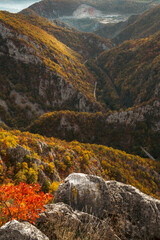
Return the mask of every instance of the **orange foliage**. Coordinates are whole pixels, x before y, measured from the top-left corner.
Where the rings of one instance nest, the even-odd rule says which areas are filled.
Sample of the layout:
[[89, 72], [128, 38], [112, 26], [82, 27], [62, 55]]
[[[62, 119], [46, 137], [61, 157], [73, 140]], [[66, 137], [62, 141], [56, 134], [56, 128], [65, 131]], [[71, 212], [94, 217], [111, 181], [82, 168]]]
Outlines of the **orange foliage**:
[[43, 205], [48, 203], [52, 198], [53, 196], [50, 194], [44, 194], [44, 193], [40, 191], [40, 185], [38, 184], [33, 185], [29, 185], [25, 183], [21, 183], [18, 185], [8, 185], [0, 186], [0, 214], [3, 216], [0, 216], [0, 225], [1, 225], [10, 220], [17, 219], [15, 220], [24, 221], [29, 221], [30, 223], [34, 223], [35, 219], [39, 217], [39, 213], [40, 213], [44, 210]]

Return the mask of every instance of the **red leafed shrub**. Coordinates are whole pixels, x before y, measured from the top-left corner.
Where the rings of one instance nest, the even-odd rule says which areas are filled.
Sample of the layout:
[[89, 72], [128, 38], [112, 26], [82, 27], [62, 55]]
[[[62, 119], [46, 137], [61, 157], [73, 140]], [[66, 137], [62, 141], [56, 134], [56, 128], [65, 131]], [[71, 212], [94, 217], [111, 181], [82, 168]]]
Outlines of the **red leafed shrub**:
[[18, 185], [8, 185], [0, 186], [0, 225], [4, 224], [6, 222], [14, 219], [20, 221], [27, 221], [31, 223], [34, 223], [35, 219], [39, 217], [39, 212], [40, 214], [44, 210], [43, 205], [47, 204], [53, 197], [51, 194], [44, 194], [41, 190], [41, 188], [39, 184], [29, 185], [25, 183], [21, 183]]

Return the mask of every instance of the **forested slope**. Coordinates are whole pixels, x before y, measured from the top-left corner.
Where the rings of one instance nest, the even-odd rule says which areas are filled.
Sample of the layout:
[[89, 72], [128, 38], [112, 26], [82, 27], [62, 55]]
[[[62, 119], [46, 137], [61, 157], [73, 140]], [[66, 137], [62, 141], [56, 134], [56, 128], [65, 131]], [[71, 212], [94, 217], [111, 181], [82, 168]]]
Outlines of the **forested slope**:
[[160, 31], [160, 5], [159, 5], [154, 8], [149, 10], [138, 16], [136, 20], [121, 31], [113, 40], [116, 44], [122, 43], [123, 41], [131, 39], [136, 39], [148, 37], [153, 34], [159, 31]]
[[35, 135], [28, 132], [12, 131], [7, 131], [0, 128], [0, 184], [9, 182], [18, 183], [23, 181], [29, 183], [34, 183], [38, 182], [41, 184], [44, 191], [54, 191], [58, 182], [64, 179], [69, 173], [76, 172], [82, 172], [100, 176], [107, 180], [110, 179], [120, 181], [134, 186], [146, 193], [154, 196], [158, 198], [160, 197], [160, 177], [159, 173], [160, 169], [160, 165], [158, 161], [141, 158], [138, 156], [130, 155], [122, 151], [100, 145], [82, 144], [76, 141], [70, 143], [53, 138], [47, 138], [39, 135]]
[[[68, 109], [84, 111], [96, 111], [101, 108], [100, 104], [95, 102], [94, 91], [95, 80], [93, 75], [89, 72], [84, 63], [85, 59], [79, 54], [56, 39], [51, 31], [45, 29], [48, 23], [48, 29], [55, 29], [47, 22], [44, 23], [44, 31], [42, 25], [37, 26], [29, 20], [24, 15], [18, 14], [13, 14], [5, 12], [0, 12], [0, 67], [1, 77], [0, 75], [1, 89], [0, 96], [1, 120], [13, 127], [14, 126], [23, 127], [38, 116], [46, 112], [56, 109]], [[86, 48], [86, 44], [82, 42], [83, 48]], [[41, 18], [39, 23], [43, 24]], [[60, 32], [64, 32], [62, 28]]]

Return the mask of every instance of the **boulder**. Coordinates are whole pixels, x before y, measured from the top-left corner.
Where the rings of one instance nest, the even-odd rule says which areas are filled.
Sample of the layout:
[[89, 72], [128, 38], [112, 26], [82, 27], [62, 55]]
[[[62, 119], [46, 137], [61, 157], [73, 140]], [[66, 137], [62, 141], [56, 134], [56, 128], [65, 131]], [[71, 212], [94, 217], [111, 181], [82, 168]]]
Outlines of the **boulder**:
[[107, 221], [103, 221], [98, 218], [97, 218], [92, 215], [85, 213], [86, 212], [75, 211], [69, 206], [63, 203], [58, 203], [56, 204], [52, 204], [44, 206], [46, 210], [42, 213], [41, 213], [39, 218], [36, 223], [37, 228], [41, 230], [44, 234], [48, 236], [50, 240], [57, 240], [55, 239], [63, 240], [61, 239], [71, 240], [75, 239], [79, 240], [83, 239], [84, 240], [92, 239], [93, 240], [101, 240], [103, 239], [108, 240], [112, 239], [113, 240], [117, 240], [119, 239], [108, 224], [108, 222]]
[[93, 214], [102, 220], [108, 219], [109, 222], [118, 236], [122, 239], [137, 240], [143, 240], [141, 239], [150, 240], [156, 240], [160, 239], [160, 201], [141, 192], [137, 189], [129, 185], [114, 181], [105, 181], [101, 178], [96, 176], [76, 173], [73, 173], [66, 178], [64, 183], [60, 185], [56, 193], [55, 202], [63, 202], [69, 205], [74, 209], [87, 212]]
[[0, 228], [0, 240], [17, 240], [15, 239], [22, 240], [48, 240], [50, 239], [46, 236], [39, 230], [34, 226], [27, 222], [21, 223], [15, 220], [11, 220], [13, 221], [7, 223]]

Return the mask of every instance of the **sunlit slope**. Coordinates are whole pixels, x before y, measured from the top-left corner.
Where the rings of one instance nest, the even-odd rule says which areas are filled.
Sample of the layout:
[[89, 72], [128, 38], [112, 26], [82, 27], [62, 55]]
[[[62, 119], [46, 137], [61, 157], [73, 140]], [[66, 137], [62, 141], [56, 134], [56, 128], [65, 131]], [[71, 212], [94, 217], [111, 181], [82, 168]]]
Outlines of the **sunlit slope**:
[[5, 118], [7, 124], [16, 118], [15, 123], [22, 126], [32, 119], [33, 115], [39, 115], [51, 109], [70, 109], [88, 111], [96, 111], [99, 107], [94, 98], [94, 89], [95, 81], [93, 75], [89, 73], [85, 65], [83, 57], [59, 41], [51, 34], [41, 28], [41, 26], [36, 26], [24, 19], [24, 16], [17, 14], [12, 14], [5, 12], [0, 12], [0, 29], [1, 27], [0, 38], [1, 43], [0, 54], [1, 90], [0, 97], [3, 102], [2, 109], [3, 115], [7, 115], [2, 120]]
[[141, 38], [148, 37], [153, 34], [159, 31], [160, 31], [160, 5], [159, 5], [154, 8], [145, 12], [144, 14], [138, 16], [138, 18], [133, 23], [128, 26], [116, 36], [113, 40], [116, 44], [122, 43], [123, 41], [131, 39], [136, 39]]
[[120, 99], [122, 106], [128, 107], [135, 106], [141, 103], [147, 102], [148, 100], [155, 99], [160, 99], [160, 91], [159, 87], [160, 81], [160, 32], [156, 34], [145, 39], [127, 41], [109, 51], [106, 51], [99, 56], [98, 62], [99, 66], [107, 73], [116, 89]]
[[[1, 23], [3, 23], [14, 33], [25, 35], [29, 39], [26, 39], [26, 45], [28, 45], [35, 50], [35, 55], [39, 57], [42, 62], [50, 69], [58, 73], [66, 79], [74, 84], [74, 82], [77, 86], [80, 79], [79, 88], [83, 87], [83, 82], [85, 82], [85, 79], [88, 77], [86, 73], [88, 73], [83, 63], [83, 60], [81, 56], [77, 54], [65, 45], [57, 40], [54, 36], [49, 34], [40, 27], [42, 26], [35, 26], [27, 21], [25, 21], [21, 15], [16, 15], [5, 12], [1, 12], [0, 19]], [[87, 93], [90, 88], [86, 89], [88, 83], [86, 81], [84, 89]], [[81, 76], [84, 80], [82, 83], [80, 78]], [[77, 76], [77, 69], [79, 69], [79, 73]], [[19, 38], [16, 40], [20, 42]], [[72, 77], [70, 74], [71, 72], [73, 75]], [[25, 40], [22, 41], [25, 43]], [[74, 78], [76, 75], [76, 79]]]
[[63, 180], [69, 173], [76, 172], [82, 172], [100, 176], [106, 180], [109, 179], [120, 181], [134, 186], [146, 193], [154, 196], [158, 198], [160, 197], [160, 177], [159, 173], [160, 167], [159, 162], [141, 158], [138, 156], [130, 155], [118, 150], [100, 145], [82, 144], [76, 141], [69, 143], [53, 138], [48, 138], [38, 135], [30, 134], [29, 132], [11, 131], [6, 131], [0, 128], [0, 182], [17, 182], [24, 181], [30, 183], [34, 183], [38, 181], [42, 186], [45, 191], [49, 191], [52, 182]]
[[[114, 46], [113, 45], [110, 40], [107, 40], [101, 37], [91, 33], [80, 32], [73, 28], [70, 28], [69, 25], [65, 28], [65, 24], [61, 23], [61, 25], [64, 25], [64, 27], [60, 27], [55, 25], [54, 22], [52, 22], [35, 14], [35, 12], [28, 8], [29, 9], [26, 9], [21, 12], [24, 16], [23, 15], [24, 20], [25, 20], [34, 25], [39, 27], [44, 30], [49, 34], [54, 36], [55, 38], [83, 56], [83, 57], [87, 59], [92, 58], [98, 55], [102, 52], [107, 49], [109, 49]], [[57, 20], [59, 24], [59, 22], [57, 19], [56, 22]]]

